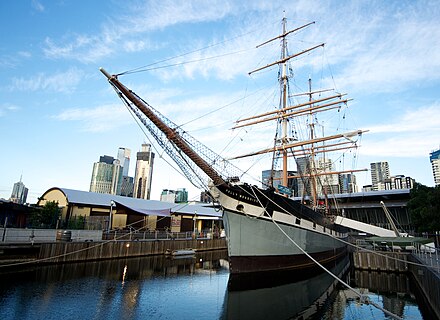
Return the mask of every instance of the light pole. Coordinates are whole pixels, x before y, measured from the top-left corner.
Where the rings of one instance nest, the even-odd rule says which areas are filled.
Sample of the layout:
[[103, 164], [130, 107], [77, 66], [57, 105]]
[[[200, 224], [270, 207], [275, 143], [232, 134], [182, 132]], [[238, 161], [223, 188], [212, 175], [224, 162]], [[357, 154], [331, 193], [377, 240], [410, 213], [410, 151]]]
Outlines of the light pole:
[[112, 223], [113, 207], [115, 206], [115, 202], [112, 200], [111, 199], [110, 206], [109, 220], [108, 227], [108, 234], [112, 228]]
[[197, 238], [196, 231], [196, 217], [197, 211], [194, 212], [193, 223], [193, 231], [194, 237], [192, 238], [196, 239]]

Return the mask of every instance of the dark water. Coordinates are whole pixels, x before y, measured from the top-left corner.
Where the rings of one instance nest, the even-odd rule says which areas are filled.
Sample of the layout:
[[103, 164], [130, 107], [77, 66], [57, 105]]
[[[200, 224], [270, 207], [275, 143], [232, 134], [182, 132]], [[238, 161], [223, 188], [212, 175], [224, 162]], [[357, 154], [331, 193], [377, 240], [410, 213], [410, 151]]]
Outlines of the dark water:
[[[334, 279], [325, 273], [313, 275], [306, 279], [302, 276], [289, 283], [278, 282], [273, 279], [230, 279], [227, 267], [227, 256], [225, 250], [200, 254], [191, 258], [171, 259], [162, 256], [134, 259], [40, 267], [23, 270], [0, 270], [0, 319], [6, 320], [11, 319], [58, 319], [62, 320], [75, 319], [272, 319], [387, 319], [384, 313], [370, 305], [361, 304], [353, 293], [337, 284]], [[371, 300], [406, 319], [430, 319], [421, 313], [414, 296], [410, 291], [409, 280], [406, 276], [398, 275], [344, 272], [347, 268], [346, 262], [332, 266], [332, 271], [339, 274], [350, 283], [365, 289]]]

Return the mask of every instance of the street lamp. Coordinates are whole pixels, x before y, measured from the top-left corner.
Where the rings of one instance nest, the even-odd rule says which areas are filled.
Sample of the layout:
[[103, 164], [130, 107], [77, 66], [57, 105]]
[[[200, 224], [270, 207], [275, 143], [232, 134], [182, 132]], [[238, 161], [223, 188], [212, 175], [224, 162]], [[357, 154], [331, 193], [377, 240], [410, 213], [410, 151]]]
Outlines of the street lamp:
[[109, 233], [112, 228], [112, 223], [113, 207], [115, 206], [115, 202], [112, 200], [111, 199], [110, 205], [109, 222], [108, 227], [108, 231]]
[[197, 238], [196, 231], [196, 219], [197, 211], [194, 211], [193, 224], [193, 233], [194, 237], [192, 238], [196, 239]]

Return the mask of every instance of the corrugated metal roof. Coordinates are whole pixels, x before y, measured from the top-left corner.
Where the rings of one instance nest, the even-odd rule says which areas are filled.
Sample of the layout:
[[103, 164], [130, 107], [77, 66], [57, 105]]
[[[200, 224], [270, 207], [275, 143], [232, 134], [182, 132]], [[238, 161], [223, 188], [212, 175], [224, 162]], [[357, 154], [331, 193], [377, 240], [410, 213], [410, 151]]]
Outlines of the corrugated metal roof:
[[117, 207], [118, 203], [133, 210], [143, 214], [153, 214], [156, 212], [164, 214], [164, 212], [198, 215], [217, 217], [222, 217], [222, 212], [214, 208], [209, 204], [195, 204], [175, 203], [171, 203], [154, 200], [147, 200], [114, 195], [83, 191], [64, 188], [53, 188], [49, 190], [58, 189], [66, 196], [68, 203], [80, 204], [97, 206], [110, 207], [111, 200], [115, 202]]

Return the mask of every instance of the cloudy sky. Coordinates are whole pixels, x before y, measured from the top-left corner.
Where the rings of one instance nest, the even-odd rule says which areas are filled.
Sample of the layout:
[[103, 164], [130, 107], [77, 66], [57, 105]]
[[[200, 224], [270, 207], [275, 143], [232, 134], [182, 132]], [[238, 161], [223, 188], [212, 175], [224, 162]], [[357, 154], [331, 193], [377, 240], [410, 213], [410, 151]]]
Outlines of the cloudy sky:
[[[98, 68], [103, 67], [112, 74], [135, 70], [140, 72], [121, 75], [119, 79], [168, 117], [216, 152], [228, 157], [238, 152], [270, 146], [270, 140], [263, 143], [261, 131], [267, 127], [231, 131], [232, 123], [239, 118], [276, 108], [277, 68], [272, 68], [249, 76], [247, 72], [279, 59], [279, 43], [275, 42], [256, 50], [257, 45], [279, 34], [283, 15], [291, 29], [313, 21], [317, 23], [289, 37], [289, 51], [294, 53], [321, 43], [325, 46], [292, 62], [291, 88], [299, 92], [307, 88], [307, 77], [312, 76], [314, 88], [333, 88], [353, 99], [345, 115], [346, 129], [369, 129], [369, 133], [363, 136], [356, 158], [357, 167], [369, 167], [369, 162], [388, 161], [392, 175], [404, 174], [428, 186], [434, 185], [428, 153], [440, 147], [440, 5], [438, 1], [215, 1], [122, 1], [25, 0], [0, 2], [0, 28], [2, 32], [0, 51], [0, 138], [1, 145], [0, 198], [9, 198], [14, 183], [22, 179], [29, 191], [28, 201], [32, 203], [50, 187], [62, 187], [88, 191], [93, 164], [104, 154], [116, 157], [119, 146], [132, 150], [130, 173], [134, 174], [135, 154], [148, 139], [119, 100]], [[188, 188], [191, 198], [198, 198], [198, 191], [170, 166], [161, 150], [156, 152], [152, 197], [157, 200], [163, 188]], [[257, 175], [268, 163], [252, 164], [244, 162], [236, 165]], [[369, 172], [357, 175], [360, 186], [371, 183]]]

